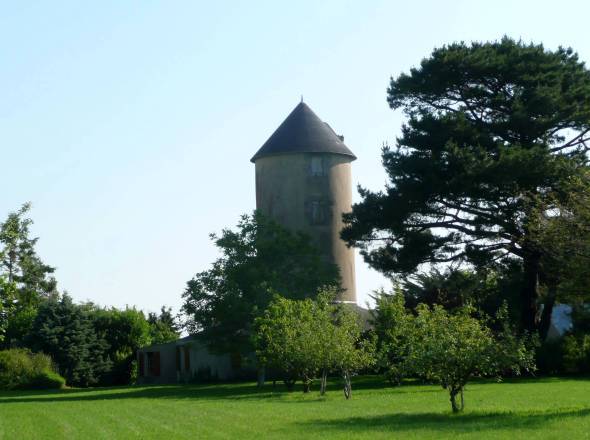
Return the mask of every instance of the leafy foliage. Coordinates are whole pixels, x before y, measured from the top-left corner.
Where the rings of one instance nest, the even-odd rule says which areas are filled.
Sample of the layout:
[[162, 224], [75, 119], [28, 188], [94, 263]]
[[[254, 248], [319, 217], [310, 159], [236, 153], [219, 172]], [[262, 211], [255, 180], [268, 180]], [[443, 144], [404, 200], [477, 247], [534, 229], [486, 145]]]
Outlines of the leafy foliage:
[[187, 283], [187, 288], [183, 295], [184, 303], [182, 310], [188, 317], [187, 327], [191, 333], [199, 333], [212, 352], [246, 353], [252, 352], [251, 328], [255, 318], [261, 315], [271, 300], [273, 292], [292, 299], [301, 299], [315, 295], [319, 288], [326, 285], [337, 285], [339, 279], [337, 267], [322, 260], [318, 251], [302, 233], [292, 233], [256, 212], [253, 216], [243, 215], [235, 232], [225, 228], [219, 236], [211, 235], [222, 256], [214, 262], [210, 269], [199, 273]]
[[390, 181], [384, 191], [374, 192], [360, 188], [362, 202], [354, 206], [351, 214], [344, 215], [346, 226], [341, 236], [350, 244], [361, 248], [365, 260], [373, 267], [388, 274], [412, 274], [424, 264], [463, 263], [481, 266], [512, 258], [522, 261], [525, 277], [521, 298], [522, 326], [532, 331], [538, 327], [538, 303], [541, 293], [542, 261], [548, 251], [533, 230], [539, 212], [547, 213], [557, 206], [566, 207], [574, 182], [587, 179], [587, 142], [590, 137], [590, 72], [571, 49], [547, 50], [540, 45], [527, 44], [504, 38], [499, 42], [466, 44], [458, 43], [437, 49], [416, 68], [392, 80], [388, 92], [388, 101], [392, 109], [403, 108], [408, 118], [395, 149], [385, 147], [381, 156]]
[[83, 307], [74, 304], [69, 296], [65, 294], [60, 297], [56, 296], [44, 301], [40, 307], [29, 336], [29, 344], [33, 350], [43, 352], [51, 356], [56, 363], [59, 373], [65, 377], [68, 383], [75, 386], [87, 386], [97, 384], [103, 374], [111, 369], [111, 363], [107, 355], [108, 343], [97, 335], [89, 311]]
[[376, 362], [379, 368], [385, 371], [386, 378], [394, 385], [399, 385], [406, 374], [404, 365], [409, 354], [412, 332], [412, 318], [406, 310], [404, 298], [400, 291], [389, 294], [382, 290], [374, 296], [376, 303], [375, 309], [371, 310], [373, 331], [377, 338]]
[[122, 310], [114, 308], [100, 308], [90, 304], [80, 306], [86, 309], [98, 337], [104, 341], [105, 351], [103, 355], [113, 365], [102, 376], [100, 381], [101, 385], [119, 385], [132, 383], [135, 379], [134, 375], [136, 370], [136, 354], [138, 349], [144, 346], [172, 341], [178, 339], [179, 334], [176, 329], [176, 324], [169, 308], [162, 307], [160, 315], [149, 313], [147, 320], [143, 312], [133, 307], [127, 307]]
[[285, 373], [286, 384], [292, 384], [298, 379], [303, 380], [305, 392], [309, 391], [310, 383], [320, 367], [321, 360], [321, 344], [319, 335], [316, 331], [323, 323], [316, 320], [316, 316], [319, 312], [311, 300], [289, 300], [277, 295], [262, 316], [255, 319], [255, 331], [254, 335], [257, 358], [261, 364], [276, 367]]
[[357, 314], [348, 307], [333, 303], [335, 291], [323, 291], [315, 301], [309, 298], [302, 300], [291, 300], [278, 296], [274, 298], [263, 315], [255, 320], [254, 340], [257, 357], [262, 364], [272, 366], [285, 372], [288, 384], [292, 384], [297, 379], [302, 379], [305, 392], [309, 391], [312, 380], [321, 370], [322, 373], [322, 395], [325, 391], [327, 373], [331, 370], [340, 371], [345, 381], [345, 396], [349, 399], [351, 392], [350, 376], [355, 372], [373, 363], [371, 342], [363, 340]]
[[[52, 275], [54, 269], [44, 264], [36, 254], [35, 248], [38, 238], [30, 238], [31, 219], [27, 217], [31, 205], [25, 204], [20, 210], [9, 214], [7, 220], [0, 224], [0, 341], [5, 346], [23, 346], [50, 354], [58, 365], [60, 372], [68, 379], [68, 383], [76, 386], [126, 384], [132, 381], [136, 349], [151, 343], [167, 342], [178, 338], [178, 328], [170, 309], [162, 308], [160, 315], [150, 314], [147, 320], [142, 311], [129, 307], [124, 310], [101, 308], [93, 304], [74, 304], [68, 295], [60, 296], [56, 290], [56, 282]], [[39, 376], [39, 381], [50, 383], [56, 378]]]
[[6, 310], [3, 320], [3, 327], [5, 331], [5, 336], [4, 346], [17, 345], [22, 345], [25, 336], [30, 329], [38, 306], [43, 299], [55, 292], [56, 282], [52, 275], [55, 269], [43, 263], [35, 252], [35, 248], [38, 238], [30, 238], [30, 228], [32, 221], [27, 215], [31, 208], [30, 204], [24, 204], [19, 211], [9, 213], [8, 217], [0, 226], [0, 279], [4, 278], [0, 286], [0, 299], [4, 307], [10, 306], [10, 311]]
[[0, 351], [0, 389], [41, 389], [62, 388], [65, 384], [65, 380], [55, 372], [51, 359], [46, 355], [39, 353], [33, 353], [25, 349], [11, 349], [9, 350]]
[[138, 349], [152, 343], [151, 332], [151, 327], [141, 311], [128, 307], [122, 310], [114, 308], [99, 308], [90, 304], [79, 306], [87, 315], [103, 349], [101, 356], [108, 361], [110, 367], [101, 374], [99, 384], [104, 385], [117, 385], [128, 384], [133, 381], [132, 375], [134, 371], [135, 356]]
[[520, 317], [520, 307], [519, 294], [523, 284], [522, 266], [517, 261], [509, 260], [501, 264], [497, 264], [490, 267], [475, 270], [447, 267], [444, 271], [434, 267], [428, 272], [419, 273], [405, 279], [400, 288], [400, 293], [404, 296], [406, 307], [415, 310], [419, 304], [440, 305], [450, 312], [468, 305], [472, 305], [482, 317], [493, 316], [505, 302], [509, 307], [510, 315], [510, 321], [518, 324]]
[[15, 305], [17, 294], [16, 284], [14, 282], [8, 282], [5, 276], [0, 275], [0, 343], [4, 340], [6, 331], [9, 325], [15, 309]]
[[541, 338], [545, 338], [549, 329], [551, 313], [556, 302], [568, 303], [578, 307], [587, 301], [590, 290], [590, 170], [586, 169], [581, 175], [573, 179], [560, 190], [564, 193], [557, 197], [553, 197], [550, 209], [533, 211], [529, 229], [535, 243], [544, 250], [540, 262], [543, 287], [540, 292], [544, 304], [540, 329]]
[[6, 274], [9, 282], [15, 282], [21, 292], [22, 297], [33, 300], [39, 295], [53, 292], [56, 284], [54, 279], [49, 276], [55, 269], [43, 263], [36, 254], [35, 249], [38, 238], [30, 238], [30, 227], [32, 220], [26, 216], [32, 206], [28, 203], [23, 205], [19, 211], [10, 213], [6, 221], [0, 224], [0, 243], [2, 247], [0, 251], [0, 271]]
[[[498, 376], [507, 371], [515, 374], [534, 369], [534, 353], [527, 345], [524, 339], [518, 339], [508, 325], [497, 336], [479, 320], [471, 316], [473, 310], [467, 307], [452, 314], [437, 304], [431, 308], [422, 304], [417, 311], [417, 316], [412, 319], [413, 326], [409, 353], [404, 363], [404, 369], [430, 380], [434, 380], [449, 391], [453, 413], [464, 409], [463, 391], [469, 380], [476, 376]], [[505, 322], [505, 309], [499, 313], [498, 319]], [[459, 405], [456, 399], [458, 395], [461, 400]]]
[[155, 313], [151, 312], [148, 314], [147, 321], [150, 327], [150, 336], [152, 344], [159, 344], [173, 341], [179, 338], [180, 332], [180, 327], [172, 313], [171, 308], [162, 307], [159, 315]]

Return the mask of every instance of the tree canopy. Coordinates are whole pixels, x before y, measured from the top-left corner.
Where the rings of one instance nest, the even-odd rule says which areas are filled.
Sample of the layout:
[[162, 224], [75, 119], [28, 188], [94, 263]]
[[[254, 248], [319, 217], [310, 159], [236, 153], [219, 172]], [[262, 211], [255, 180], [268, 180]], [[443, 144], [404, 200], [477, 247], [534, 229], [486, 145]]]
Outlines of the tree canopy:
[[177, 322], [176, 317], [172, 315], [172, 309], [162, 306], [159, 315], [152, 312], [148, 313], [147, 321], [150, 327], [151, 344], [159, 344], [169, 342], [178, 339], [180, 335], [180, 326]]
[[256, 318], [254, 325], [255, 330], [253, 336], [257, 357], [262, 364], [274, 367], [284, 372], [287, 384], [292, 385], [297, 378], [302, 380], [305, 392], [309, 391], [312, 380], [319, 371], [322, 375], [321, 394], [325, 394], [328, 371], [336, 371], [342, 375], [345, 384], [344, 391], [346, 399], [351, 397], [351, 375], [359, 370], [372, 364], [374, 360], [372, 340], [363, 339], [358, 314], [347, 305], [333, 303], [336, 295], [334, 290], [323, 290], [315, 299], [291, 300], [276, 295], [262, 315]]
[[443, 388], [448, 390], [453, 412], [461, 411], [464, 406], [463, 392], [466, 385], [473, 377], [500, 376], [505, 373], [517, 374], [535, 369], [533, 348], [537, 338], [517, 337], [507, 318], [507, 312], [505, 304], [498, 310], [494, 319], [480, 314], [471, 306], [459, 307], [450, 312], [440, 305], [419, 304], [413, 312], [407, 309], [400, 291], [391, 294], [380, 292], [376, 298], [377, 306], [373, 313], [374, 330], [378, 337], [378, 363], [390, 381], [399, 384], [403, 376], [415, 376], [439, 383]]
[[[526, 345], [524, 340], [516, 338], [510, 328], [496, 337], [482, 321], [471, 316], [472, 311], [468, 307], [451, 314], [438, 305], [431, 308], [422, 304], [418, 309], [418, 314], [413, 320], [412, 341], [404, 367], [409, 371], [427, 379], [436, 381], [449, 392], [453, 412], [464, 410], [464, 398], [463, 393], [465, 386], [472, 377], [498, 376], [507, 371], [517, 375], [523, 371], [534, 370], [534, 352]], [[455, 400], [460, 395], [460, 403]]]
[[541, 46], [504, 38], [498, 42], [468, 44], [458, 43], [438, 48], [416, 68], [391, 80], [388, 92], [388, 103], [392, 109], [403, 108], [407, 119], [395, 148], [384, 147], [382, 158], [389, 181], [384, 191], [374, 192], [360, 187], [362, 199], [344, 219], [346, 225], [341, 236], [351, 245], [359, 247], [366, 261], [375, 268], [385, 273], [406, 275], [417, 272], [424, 264], [466, 264], [483, 266], [514, 258], [522, 262], [525, 278], [521, 296], [522, 326], [530, 330], [537, 329], [540, 285], [543, 281], [543, 258], [548, 252], [533, 230], [538, 213], [565, 208], [575, 181], [587, 179], [588, 149], [587, 142], [590, 138], [590, 72], [571, 49], [548, 50]]
[[32, 206], [27, 202], [18, 211], [9, 213], [8, 217], [0, 226], [0, 273], [6, 274], [9, 282], [15, 282], [21, 292], [21, 296], [34, 301], [38, 295], [50, 293], [55, 290], [56, 282], [51, 275], [55, 269], [43, 263], [36, 253], [35, 249], [38, 239], [30, 237], [30, 227], [32, 220], [27, 216]]
[[253, 320], [264, 311], [275, 293], [294, 300], [316, 295], [320, 287], [339, 284], [338, 267], [322, 259], [319, 252], [303, 233], [289, 231], [258, 213], [251, 216], [243, 215], [235, 230], [224, 229], [219, 237], [213, 233], [211, 237], [221, 254], [209, 269], [199, 273], [187, 283], [187, 287], [183, 295], [184, 303], [182, 310], [188, 316], [187, 327], [192, 334], [199, 334], [213, 352], [229, 352], [246, 354], [253, 351], [250, 337]]
[[18, 211], [9, 213], [7, 219], [0, 224], [0, 279], [0, 295], [5, 311], [3, 317], [5, 336], [4, 346], [23, 345], [23, 339], [30, 329], [38, 307], [41, 300], [56, 292], [56, 281], [53, 275], [55, 269], [42, 261], [37, 254], [35, 248], [39, 238], [31, 238], [30, 227], [33, 221], [27, 216], [32, 206], [27, 202]]
[[98, 335], [90, 318], [88, 309], [75, 304], [68, 295], [51, 297], [43, 302], [39, 309], [28, 337], [30, 347], [35, 351], [39, 351], [50, 355], [57, 365], [59, 372], [66, 380], [69, 385], [80, 386], [88, 386], [98, 384], [103, 374], [109, 371], [112, 365], [107, 353], [109, 346], [105, 339]]

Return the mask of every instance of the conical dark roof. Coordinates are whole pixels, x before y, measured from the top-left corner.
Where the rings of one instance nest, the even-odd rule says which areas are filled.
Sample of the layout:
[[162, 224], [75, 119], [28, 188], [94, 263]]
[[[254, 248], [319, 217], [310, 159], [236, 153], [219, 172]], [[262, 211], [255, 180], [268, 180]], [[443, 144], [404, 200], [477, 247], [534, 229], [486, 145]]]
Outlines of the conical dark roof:
[[355, 161], [356, 157], [343, 142], [343, 141], [331, 128], [328, 124], [320, 120], [316, 114], [302, 101], [295, 108], [277, 129], [252, 158], [252, 163], [262, 157], [274, 155], [296, 153], [330, 153], [346, 155]]

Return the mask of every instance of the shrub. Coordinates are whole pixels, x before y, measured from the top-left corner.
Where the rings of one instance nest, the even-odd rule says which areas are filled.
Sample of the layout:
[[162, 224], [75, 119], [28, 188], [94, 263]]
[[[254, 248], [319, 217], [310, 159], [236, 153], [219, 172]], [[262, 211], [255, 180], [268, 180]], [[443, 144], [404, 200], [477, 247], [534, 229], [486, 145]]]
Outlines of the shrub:
[[563, 338], [563, 365], [566, 373], [588, 373], [590, 370], [590, 335], [569, 335]]
[[564, 373], [564, 346], [563, 339], [553, 339], [544, 341], [537, 350], [536, 359], [537, 365], [540, 373], [552, 375]]
[[22, 386], [19, 388], [38, 389], [59, 389], [65, 386], [65, 379], [57, 373], [52, 371], [43, 371], [30, 378], [29, 383]]
[[60, 388], [65, 385], [65, 380], [58, 374], [54, 370], [51, 359], [47, 355], [40, 353], [33, 353], [25, 349], [11, 349], [0, 351], [0, 389], [31, 389], [36, 388], [40, 389], [55, 388]]

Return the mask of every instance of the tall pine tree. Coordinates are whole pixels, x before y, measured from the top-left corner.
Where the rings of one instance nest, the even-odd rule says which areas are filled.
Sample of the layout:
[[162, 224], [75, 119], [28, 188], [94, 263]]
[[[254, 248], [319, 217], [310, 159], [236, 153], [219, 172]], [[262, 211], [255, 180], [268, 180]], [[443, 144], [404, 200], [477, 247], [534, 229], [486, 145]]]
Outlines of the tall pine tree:
[[546, 250], [536, 230], [538, 213], [564, 208], [573, 180], [586, 178], [588, 142], [590, 138], [590, 72], [571, 49], [546, 50], [542, 45], [526, 44], [507, 38], [497, 42], [465, 44], [457, 43], [437, 49], [416, 68], [391, 80], [387, 100], [392, 109], [403, 108], [408, 119], [397, 142], [397, 148], [383, 148], [382, 158], [389, 180], [384, 191], [374, 192], [360, 188], [362, 199], [345, 218], [346, 226], [342, 235], [349, 244], [361, 248], [366, 261], [375, 268], [388, 274], [412, 274], [426, 264], [465, 263], [480, 266], [515, 259], [521, 262], [526, 277], [520, 299], [523, 328], [534, 331], [539, 325], [539, 303]]

